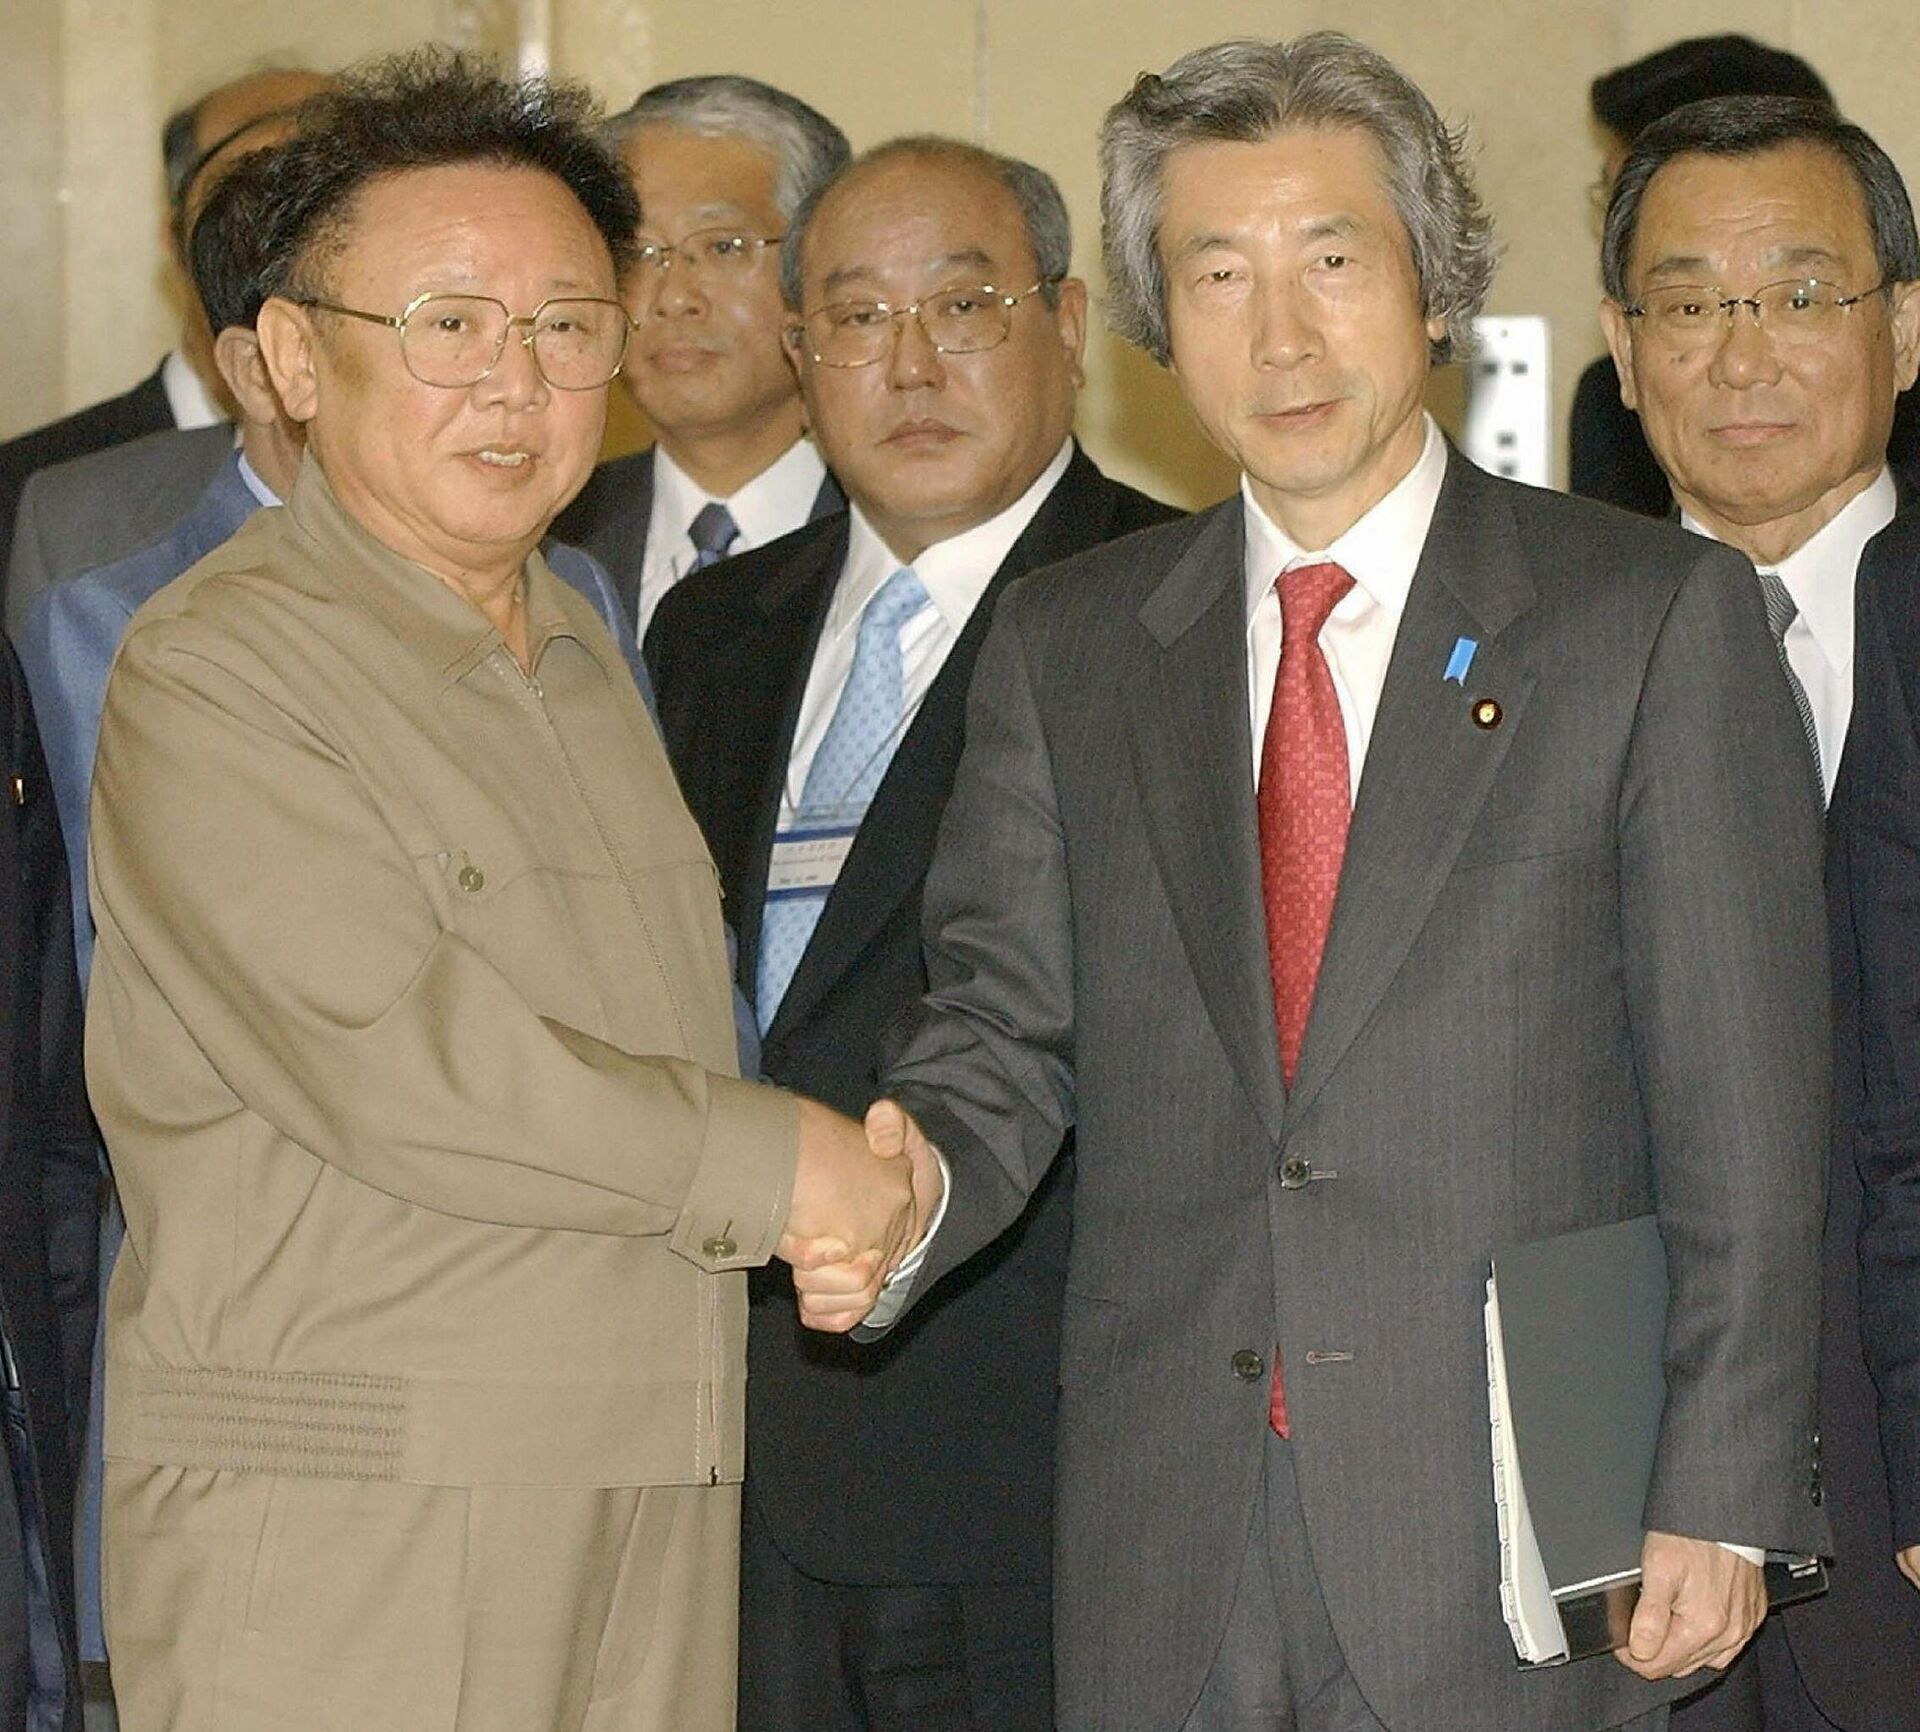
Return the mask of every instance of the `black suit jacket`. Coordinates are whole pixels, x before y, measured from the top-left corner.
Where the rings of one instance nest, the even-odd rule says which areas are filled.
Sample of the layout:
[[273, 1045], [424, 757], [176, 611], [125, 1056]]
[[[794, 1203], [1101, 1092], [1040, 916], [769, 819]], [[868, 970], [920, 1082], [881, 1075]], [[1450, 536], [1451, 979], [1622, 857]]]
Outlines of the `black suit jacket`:
[[93, 405], [0, 444], [0, 569], [12, 540], [15, 512], [28, 477], [39, 469], [175, 426], [159, 368], [153, 374], [124, 394]]
[[[552, 532], [556, 538], [592, 552], [610, 574], [629, 620], [637, 622], [642, 572], [653, 496], [654, 450], [650, 448], [597, 465], [582, 490], [554, 522]], [[844, 497], [831, 474], [824, 478], [810, 510], [808, 522], [815, 522], [845, 507]]]
[[[787, 1554], [813, 1576], [868, 1583], [1048, 1578], [1053, 1424], [1060, 1302], [1069, 1233], [1070, 1162], [1061, 1162], [1015, 1232], [926, 1301], [878, 1350], [801, 1329], [784, 1267], [753, 1272], [749, 1342], [748, 1491]], [[998, 570], [900, 744], [764, 1043], [766, 1075], [858, 1117], [876, 1097], [884, 1032], [926, 989], [919, 920], [924, 877], [962, 743], [965, 691], [997, 595], [1014, 577], [1178, 513], [1107, 478], [1078, 450], [1068, 470]], [[740, 937], [740, 979], [752, 993], [771, 844], [801, 699], [848, 546], [849, 520], [842, 514], [681, 582], [663, 602], [647, 641], [664, 732], [689, 805], [705, 830]]]
[[1843, 1727], [1892, 1732], [1920, 1726], [1920, 1594], [1894, 1570], [1893, 1551], [1920, 1542], [1920, 509], [1910, 490], [1903, 490], [1903, 513], [1866, 549], [1857, 586], [1854, 707], [1829, 822], [1829, 872], [1835, 936], [1836, 1130], [1827, 1243], [1827, 1343], [1823, 1354], [1822, 1435], [1837, 1551], [1831, 1595], [1782, 1616], [1803, 1678], [1822, 1711]]
[[[68, 1680], [68, 1726], [80, 1725], [80, 1697], [73, 1624], [72, 1532], [77, 1459], [83, 1432], [95, 1314], [96, 1241], [103, 1182], [82, 1081], [80, 1001], [74, 967], [71, 906], [54, 800], [28, 706], [25, 681], [10, 646], [0, 640], [0, 737], [8, 751], [7, 780], [0, 787], [0, 1325], [15, 1357], [25, 1404], [27, 1445], [39, 1491], [52, 1595]], [[6, 1726], [20, 1725], [26, 1673], [22, 1539], [10, 1480], [0, 1484], [0, 1714]]]

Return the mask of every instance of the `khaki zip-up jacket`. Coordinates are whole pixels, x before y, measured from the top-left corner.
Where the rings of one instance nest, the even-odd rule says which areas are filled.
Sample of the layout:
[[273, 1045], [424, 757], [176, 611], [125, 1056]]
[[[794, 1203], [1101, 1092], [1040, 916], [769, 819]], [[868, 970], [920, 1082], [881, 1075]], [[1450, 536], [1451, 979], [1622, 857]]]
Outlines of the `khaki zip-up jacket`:
[[733, 1481], [741, 1475], [746, 1267], [770, 1256], [787, 1211], [798, 1143], [792, 1098], [739, 1080], [716, 874], [627, 669], [590, 608], [533, 556], [526, 571], [533, 674], [526, 676], [476, 609], [352, 521], [309, 460], [286, 509], [266, 511], [138, 612], [107, 689], [92, 807], [92, 886], [98, 934], [87, 1043], [89, 1083], [121, 1190], [129, 1231], [109, 1293], [107, 1456], [120, 1461], [444, 1484], [642, 1485]]

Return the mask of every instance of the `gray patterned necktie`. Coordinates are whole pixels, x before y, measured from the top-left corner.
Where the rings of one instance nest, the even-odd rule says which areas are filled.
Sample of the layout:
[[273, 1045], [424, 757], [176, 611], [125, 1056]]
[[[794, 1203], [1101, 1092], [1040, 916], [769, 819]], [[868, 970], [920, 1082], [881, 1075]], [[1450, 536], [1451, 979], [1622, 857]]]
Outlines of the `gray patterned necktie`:
[[1758, 574], [1768, 622], [1786, 679], [1803, 727], [1816, 781], [1824, 799], [1824, 785], [1817, 725], [1808, 695], [1788, 656], [1784, 637], [1800, 611], [1778, 572], [1762, 571]]
[[689, 573], [702, 570], [725, 559], [740, 531], [727, 506], [718, 502], [709, 502], [696, 513], [687, 530], [688, 539], [697, 551], [688, 569]]

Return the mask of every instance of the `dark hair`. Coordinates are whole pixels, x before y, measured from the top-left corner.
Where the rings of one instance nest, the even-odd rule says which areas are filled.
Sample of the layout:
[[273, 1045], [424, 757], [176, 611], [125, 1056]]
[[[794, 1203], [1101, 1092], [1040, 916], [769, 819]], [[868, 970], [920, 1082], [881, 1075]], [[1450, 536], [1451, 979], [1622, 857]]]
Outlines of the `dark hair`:
[[815, 108], [787, 92], [748, 76], [722, 74], [686, 77], [658, 84], [642, 92], [632, 105], [606, 122], [603, 135], [618, 148], [643, 126], [667, 125], [708, 138], [739, 138], [766, 152], [775, 162], [774, 199], [783, 221], [790, 222], [802, 203], [851, 159], [851, 146], [843, 131]]
[[1691, 104], [1648, 127], [1635, 142], [1615, 181], [1606, 216], [1600, 257], [1605, 293], [1617, 302], [1627, 302], [1626, 275], [1646, 190], [1660, 169], [1681, 156], [1745, 157], [1791, 145], [1808, 145], [1829, 151], [1843, 162], [1860, 188], [1879, 270], [1887, 283], [1920, 279], [1920, 239], [1906, 186], [1891, 159], [1864, 130], [1842, 119], [1825, 103], [1804, 98], [1729, 96]]
[[162, 156], [169, 210], [176, 221], [183, 207], [187, 190], [191, 184], [198, 155], [196, 129], [199, 112], [207, 99], [203, 97], [168, 114], [162, 128]]
[[[1048, 306], [1058, 305], [1057, 281], [1071, 272], [1071, 226], [1065, 201], [1055, 179], [1039, 166], [960, 140], [931, 134], [899, 137], [871, 148], [816, 189], [792, 215], [779, 260], [782, 294], [791, 311], [803, 311], [804, 239], [824, 196], [848, 178], [891, 161], [903, 159], [973, 170], [1002, 185], [1018, 208], [1042, 286], [1042, 298]], [[1014, 284], [994, 285], [1017, 293]]]
[[362, 191], [378, 178], [412, 170], [477, 163], [549, 173], [572, 192], [608, 246], [616, 275], [630, 265], [639, 218], [638, 199], [622, 163], [597, 135], [597, 106], [583, 86], [540, 78], [504, 80], [475, 58], [435, 46], [381, 59], [350, 71], [338, 91], [317, 97], [303, 108], [300, 133], [272, 153], [271, 185], [260, 214], [266, 230], [260, 284], [266, 296], [321, 293], [320, 275], [347, 239], [354, 204]]
[[1743, 34], [1720, 34], [1679, 41], [1595, 78], [1589, 94], [1595, 119], [1629, 146], [1643, 130], [1668, 114], [1693, 103], [1723, 96], [1777, 96], [1807, 99], [1833, 106], [1832, 93], [1811, 66], [1796, 54], [1766, 46]]
[[267, 293], [263, 283], [272, 230], [266, 215], [275, 196], [284, 144], [246, 154], [214, 185], [194, 219], [185, 250], [193, 284], [215, 335], [232, 325], [253, 329]]
[[1472, 322], [1489, 292], [1497, 255], [1491, 224], [1472, 182], [1465, 131], [1447, 126], [1424, 93], [1382, 55], [1343, 34], [1324, 30], [1286, 41], [1234, 39], [1191, 51], [1159, 75], [1144, 73], [1108, 112], [1101, 127], [1103, 246], [1110, 291], [1109, 325], [1164, 365], [1171, 359], [1165, 284], [1158, 248], [1165, 164], [1173, 152], [1188, 145], [1221, 141], [1260, 143], [1287, 129], [1357, 129], [1372, 137], [1385, 163], [1385, 187], [1407, 235], [1427, 318], [1444, 322], [1443, 336], [1430, 343], [1430, 360], [1441, 365], [1466, 352], [1472, 345]]

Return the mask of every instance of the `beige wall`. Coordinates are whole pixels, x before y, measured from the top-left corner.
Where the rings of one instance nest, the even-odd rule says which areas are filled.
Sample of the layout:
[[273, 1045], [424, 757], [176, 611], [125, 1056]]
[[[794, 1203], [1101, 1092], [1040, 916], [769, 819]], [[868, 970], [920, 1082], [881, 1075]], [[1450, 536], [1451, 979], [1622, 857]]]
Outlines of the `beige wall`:
[[[511, 50], [523, 24], [543, 25], [554, 66], [620, 101], [651, 80], [699, 71], [742, 70], [787, 86], [841, 120], [858, 146], [907, 129], [952, 131], [1037, 160], [1059, 176], [1078, 224], [1077, 266], [1098, 286], [1095, 130], [1101, 113], [1136, 73], [1217, 36], [1351, 28], [1396, 58], [1477, 141], [1482, 183], [1507, 249], [1489, 310], [1551, 316], [1560, 421], [1578, 369], [1599, 349], [1593, 228], [1584, 191], [1596, 168], [1584, 97], [1593, 74], [1680, 35], [1739, 28], [1808, 55], [1842, 101], [1920, 185], [1920, 9], [1910, 0], [1857, 0], [1847, 7], [1783, 0], [1678, 7], [1649, 0], [1300, 0], [714, 0], [338, 0], [310, 7], [265, 0], [0, 0], [0, 212], [8, 242], [0, 264], [0, 307], [10, 330], [0, 382], [0, 436], [134, 382], [167, 344], [170, 321], [159, 252], [160, 192], [155, 143], [162, 115], [182, 97], [266, 57], [328, 65], [439, 35]], [[1094, 452], [1123, 474], [1185, 503], [1220, 495], [1232, 478], [1192, 432], [1167, 378], [1100, 333], [1092, 342], [1083, 425]]]

